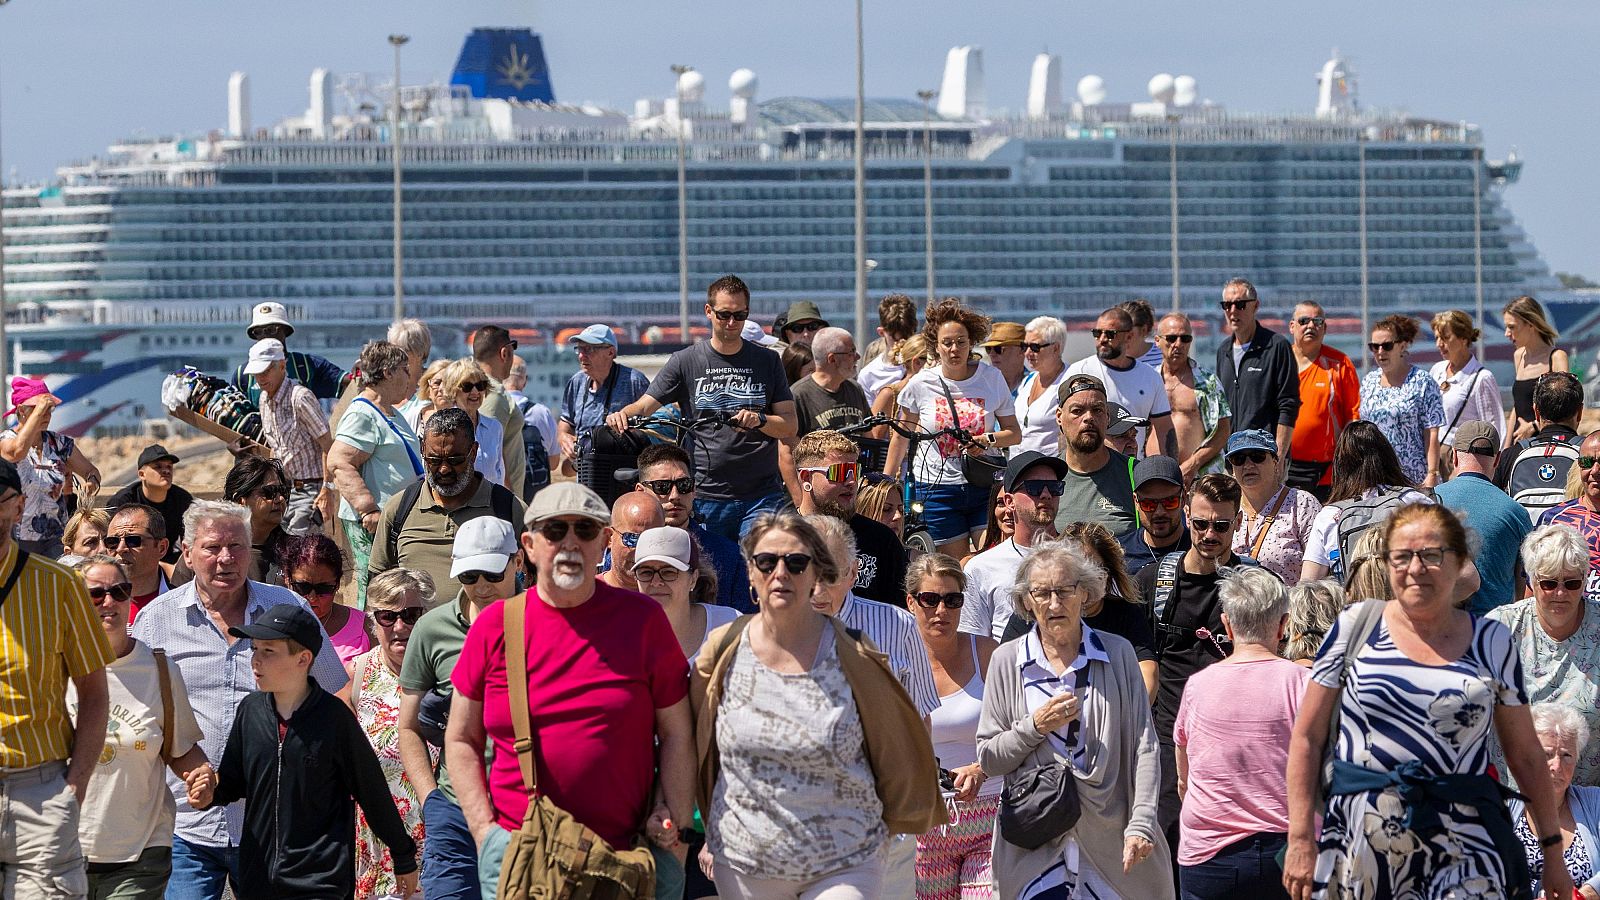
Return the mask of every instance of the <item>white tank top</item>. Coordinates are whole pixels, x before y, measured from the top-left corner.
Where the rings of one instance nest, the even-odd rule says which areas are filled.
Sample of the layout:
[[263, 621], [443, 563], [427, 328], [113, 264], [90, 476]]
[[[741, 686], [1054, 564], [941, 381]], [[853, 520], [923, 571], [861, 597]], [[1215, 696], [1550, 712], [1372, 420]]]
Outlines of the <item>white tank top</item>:
[[[940, 697], [940, 706], [931, 713], [932, 737], [937, 758], [942, 768], [952, 770], [977, 762], [976, 738], [982, 706], [984, 683], [978, 657], [975, 638], [969, 635], [969, 646], [974, 666], [974, 673], [971, 679], [956, 692]], [[991, 778], [980, 788], [979, 797], [998, 796], [1003, 787], [1003, 778]]]

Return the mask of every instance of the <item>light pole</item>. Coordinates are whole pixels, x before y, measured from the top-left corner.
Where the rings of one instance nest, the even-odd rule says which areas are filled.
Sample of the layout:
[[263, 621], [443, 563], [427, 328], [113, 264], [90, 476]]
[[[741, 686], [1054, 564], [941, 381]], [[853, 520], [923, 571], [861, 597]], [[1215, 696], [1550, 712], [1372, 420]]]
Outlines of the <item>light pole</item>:
[[924, 102], [925, 112], [924, 126], [925, 254], [927, 304], [931, 307], [935, 300], [935, 277], [933, 189], [931, 155], [931, 126], [932, 102], [939, 92], [932, 90], [922, 90], [917, 92], [917, 97]]
[[854, 211], [855, 219], [854, 252], [856, 272], [855, 281], [854, 335], [861, 336], [867, 334], [867, 294], [865, 164], [864, 91], [864, 55], [863, 0], [855, 1], [856, 72], [855, 135], [855, 157], [854, 162], [855, 198]]
[[409, 36], [401, 34], [390, 34], [387, 39], [394, 48], [394, 81], [391, 102], [391, 147], [393, 166], [393, 320], [398, 323], [404, 316], [402, 206], [402, 189], [401, 80], [401, 47], [409, 41]]
[[[6, 328], [6, 318], [7, 310], [5, 289], [4, 242], [4, 189], [5, 183], [3, 163], [0, 163], [0, 389], [6, 389], [5, 394], [9, 395], [10, 356]], [[1, 7], [9, 0], [0, 0]]]
[[1481, 209], [1481, 194], [1482, 146], [1476, 149], [1473, 159], [1473, 198], [1474, 220], [1474, 252], [1476, 311], [1475, 325], [1481, 329], [1484, 324], [1484, 300]]
[[677, 144], [678, 215], [679, 324], [681, 341], [685, 344], [690, 344], [687, 253], [686, 160], [684, 103], [681, 85], [683, 75], [694, 70], [692, 66], [675, 64], [670, 69], [675, 75], [675, 90], [678, 102]]
[[1172, 312], [1181, 312], [1180, 268], [1179, 247], [1179, 211], [1178, 198], [1177, 149], [1178, 117], [1175, 113], [1167, 116], [1169, 126], [1169, 138], [1170, 222], [1171, 229], [1170, 242], [1170, 259], [1172, 283]]
[[[1363, 342], [1370, 339], [1370, 325], [1367, 224], [1365, 155], [1366, 151], [1367, 133], [1363, 130], [1357, 134], [1358, 150], [1358, 220], [1360, 267], [1360, 299]], [[1371, 354], [1363, 354], [1363, 371], [1369, 370], [1371, 362]]]

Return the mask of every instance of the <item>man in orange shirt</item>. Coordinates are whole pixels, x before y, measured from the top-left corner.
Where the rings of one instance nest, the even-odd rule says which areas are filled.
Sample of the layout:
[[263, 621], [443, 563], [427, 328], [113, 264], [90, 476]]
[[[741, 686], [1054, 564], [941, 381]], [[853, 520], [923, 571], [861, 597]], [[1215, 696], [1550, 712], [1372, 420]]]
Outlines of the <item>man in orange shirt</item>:
[[1303, 301], [1295, 306], [1289, 325], [1293, 351], [1299, 371], [1300, 404], [1291, 442], [1291, 460], [1287, 480], [1290, 486], [1306, 490], [1323, 502], [1327, 501], [1331, 487], [1331, 464], [1335, 442], [1345, 426], [1357, 417], [1360, 404], [1360, 376], [1350, 358], [1340, 351], [1325, 345], [1326, 323], [1322, 307], [1313, 301]]

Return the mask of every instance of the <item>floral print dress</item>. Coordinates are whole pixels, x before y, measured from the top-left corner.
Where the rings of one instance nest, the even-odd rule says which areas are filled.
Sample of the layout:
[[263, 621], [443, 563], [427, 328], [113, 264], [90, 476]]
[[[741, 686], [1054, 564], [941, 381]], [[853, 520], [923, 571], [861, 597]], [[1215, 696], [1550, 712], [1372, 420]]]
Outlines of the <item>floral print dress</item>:
[[[1358, 651], [1341, 696], [1341, 721], [1334, 758], [1387, 773], [1415, 759], [1429, 775], [1486, 773], [1489, 760], [1488, 742], [1496, 706], [1526, 705], [1521, 666], [1509, 632], [1496, 621], [1474, 618], [1474, 635], [1464, 655], [1439, 667], [1413, 662], [1398, 649], [1383, 621]], [[1428, 900], [1504, 898], [1508, 874], [1476, 806], [1452, 803], [1440, 809], [1441, 831], [1423, 836], [1405, 826], [1405, 806], [1394, 787], [1383, 790], [1329, 797], [1314, 875], [1314, 898], [1409, 898]], [[1319, 684], [1338, 691], [1346, 637], [1358, 610], [1344, 612], [1320, 649], [1310, 677]]]
[[[384, 662], [382, 648], [376, 648], [352, 660], [351, 669], [359, 685], [356, 712], [359, 724], [373, 747], [388, 784], [394, 804], [417, 847], [417, 861], [422, 860], [424, 836], [422, 805], [404, 771], [400, 758], [398, 738], [398, 713], [400, 693], [398, 678]], [[374, 837], [364, 812], [358, 808], [356, 835], [356, 899], [363, 900], [397, 893], [390, 850]], [[433, 762], [437, 763], [437, 750], [430, 745], [429, 752]]]
[[[30, 450], [17, 465], [24, 497], [24, 511], [16, 526], [16, 537], [26, 541], [57, 541], [63, 536], [68, 515], [65, 488], [68, 477], [67, 463], [76, 448], [73, 438], [46, 430], [41, 436], [41, 446]], [[16, 429], [8, 429], [0, 434], [0, 439], [17, 437]]]
[[1414, 484], [1421, 485], [1427, 476], [1426, 428], [1443, 428], [1446, 424], [1441, 393], [1438, 385], [1420, 367], [1412, 366], [1399, 387], [1384, 387], [1380, 370], [1374, 368], [1362, 379], [1359, 417], [1374, 423], [1394, 447], [1403, 471]]

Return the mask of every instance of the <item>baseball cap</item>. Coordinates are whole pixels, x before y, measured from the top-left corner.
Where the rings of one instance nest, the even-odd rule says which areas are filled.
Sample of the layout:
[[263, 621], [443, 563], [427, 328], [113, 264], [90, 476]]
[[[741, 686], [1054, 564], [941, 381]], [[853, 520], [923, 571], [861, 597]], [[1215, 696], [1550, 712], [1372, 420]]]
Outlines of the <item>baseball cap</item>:
[[614, 348], [618, 348], [618, 342], [614, 333], [611, 328], [603, 324], [594, 324], [585, 328], [579, 333], [569, 338], [568, 344], [580, 343], [592, 346], [608, 345]]
[[764, 347], [770, 347], [778, 345], [781, 341], [776, 337], [767, 333], [760, 324], [753, 320], [747, 319], [742, 327], [741, 336], [745, 340]]
[[1263, 450], [1269, 452], [1275, 457], [1279, 456], [1278, 448], [1274, 436], [1264, 429], [1247, 429], [1233, 432], [1227, 442], [1224, 454], [1225, 459], [1240, 451], [1251, 450]]
[[319, 652], [323, 643], [323, 632], [317, 618], [306, 608], [297, 604], [285, 603], [272, 606], [253, 622], [240, 626], [230, 627], [228, 633], [235, 637], [257, 640], [292, 640], [314, 654]]
[[457, 530], [452, 547], [451, 579], [469, 571], [502, 572], [511, 558], [517, 551], [516, 537], [511, 523], [493, 516], [480, 516], [464, 523]]
[[670, 526], [650, 528], [640, 534], [635, 550], [635, 567], [646, 562], [665, 562], [680, 571], [688, 571], [692, 555], [692, 542], [689, 532], [684, 529]]
[[1069, 471], [1068, 466], [1064, 459], [1032, 450], [1028, 450], [1014, 456], [1007, 463], [1005, 475], [1005, 488], [1007, 492], [1014, 491], [1025, 471], [1038, 465], [1048, 466], [1059, 480], [1065, 478]]
[[1148, 484], [1154, 482], [1166, 482], [1182, 488], [1184, 483], [1181, 467], [1174, 458], [1167, 456], [1150, 456], [1138, 462], [1133, 469], [1133, 490], [1138, 491]]
[[995, 322], [992, 326], [988, 337], [979, 344], [983, 347], [990, 347], [1020, 345], [1025, 341], [1025, 329], [1022, 324], [1011, 322]]
[[1101, 379], [1095, 376], [1086, 374], [1077, 374], [1069, 377], [1058, 389], [1058, 404], [1063, 404], [1072, 396], [1078, 393], [1089, 391], [1097, 391], [1103, 395], [1107, 395], [1105, 384]]
[[256, 330], [264, 326], [277, 325], [288, 328], [291, 335], [294, 329], [287, 317], [286, 309], [283, 304], [275, 302], [265, 302], [256, 305], [252, 311], [252, 320], [246, 335], [254, 339]]
[[1108, 407], [1109, 422], [1106, 432], [1108, 436], [1119, 437], [1137, 428], [1148, 425], [1147, 420], [1133, 416], [1126, 408], [1116, 402], [1109, 402]]
[[21, 482], [20, 475], [15, 465], [9, 461], [0, 457], [0, 488], [10, 488], [21, 493]]
[[808, 321], [816, 321], [821, 323], [822, 327], [828, 327], [829, 323], [821, 316], [819, 308], [812, 301], [798, 301], [790, 305], [779, 321], [783, 324], [774, 330], [781, 331], [798, 323]]
[[1486, 456], [1494, 456], [1500, 445], [1500, 435], [1493, 425], [1484, 421], [1471, 421], [1463, 424], [1456, 429], [1452, 444], [1454, 450]]
[[610, 511], [598, 494], [591, 489], [576, 482], [558, 482], [541, 489], [527, 507], [524, 517], [524, 524], [530, 526], [545, 519], [568, 515], [587, 517], [606, 525], [610, 525]]
[[256, 341], [250, 348], [247, 362], [244, 368], [244, 373], [250, 375], [257, 375], [265, 372], [273, 362], [281, 361], [286, 358], [284, 345], [280, 340], [273, 338], [267, 338]]
[[180, 458], [166, 449], [162, 444], [147, 445], [141, 452], [138, 458], [137, 467], [140, 468], [162, 460], [169, 460], [174, 463], [180, 462]]
[[55, 400], [58, 405], [63, 401], [51, 392], [43, 379], [20, 376], [16, 376], [11, 379], [11, 392], [12, 407], [8, 414], [14, 413], [21, 407], [30, 401], [42, 396], [47, 396]]

